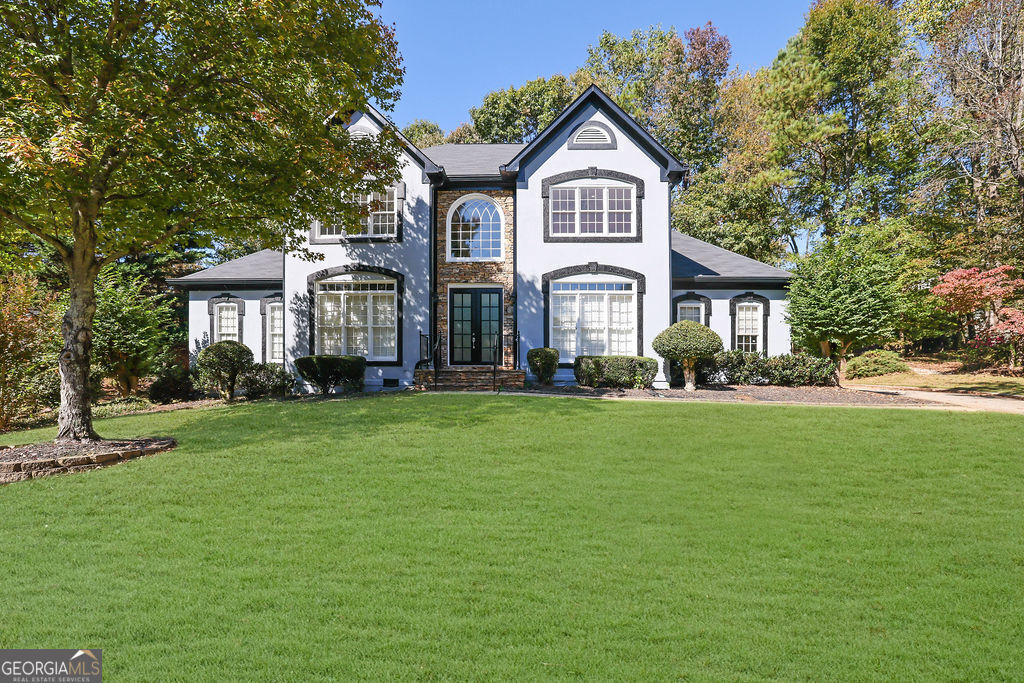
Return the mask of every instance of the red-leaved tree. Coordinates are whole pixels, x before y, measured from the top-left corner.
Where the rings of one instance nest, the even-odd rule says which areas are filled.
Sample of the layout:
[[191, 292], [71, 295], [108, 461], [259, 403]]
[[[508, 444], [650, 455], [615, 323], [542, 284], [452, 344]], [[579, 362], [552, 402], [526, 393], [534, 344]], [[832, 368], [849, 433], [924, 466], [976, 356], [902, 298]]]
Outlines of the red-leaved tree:
[[998, 320], [993, 327], [993, 332], [1001, 336], [1004, 342], [1009, 345], [1010, 361], [1010, 368], [1015, 369], [1024, 347], [1024, 310], [1014, 308], [1004, 307], [998, 311]]
[[977, 312], [983, 312], [982, 326], [988, 328], [997, 323], [999, 311], [1004, 300], [1012, 297], [1024, 288], [1024, 280], [1012, 277], [1013, 266], [1004, 265], [983, 271], [978, 268], [956, 269], [941, 276], [939, 282], [930, 291], [941, 300], [943, 309], [958, 316], [964, 338], [968, 339], [973, 318]]

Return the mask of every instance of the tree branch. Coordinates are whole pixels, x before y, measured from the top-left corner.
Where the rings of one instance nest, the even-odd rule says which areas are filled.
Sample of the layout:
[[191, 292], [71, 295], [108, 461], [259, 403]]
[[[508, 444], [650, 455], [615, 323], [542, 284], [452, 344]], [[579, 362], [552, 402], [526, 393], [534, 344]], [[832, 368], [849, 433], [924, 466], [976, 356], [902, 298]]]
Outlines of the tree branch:
[[63, 259], [67, 259], [71, 257], [71, 250], [65, 243], [55, 236], [47, 234], [19, 216], [0, 206], [0, 217], [7, 219], [27, 232], [48, 243], [56, 249]]

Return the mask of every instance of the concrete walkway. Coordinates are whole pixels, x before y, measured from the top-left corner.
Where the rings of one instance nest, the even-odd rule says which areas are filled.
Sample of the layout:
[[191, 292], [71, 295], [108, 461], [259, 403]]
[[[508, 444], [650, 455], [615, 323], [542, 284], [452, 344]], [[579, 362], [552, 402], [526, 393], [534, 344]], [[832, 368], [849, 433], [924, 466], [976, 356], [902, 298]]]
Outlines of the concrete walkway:
[[918, 400], [939, 403], [954, 409], [975, 412], [995, 412], [1024, 415], [1024, 400], [990, 395], [985, 396], [948, 392], [915, 390], [899, 387], [868, 385], [846, 385], [846, 388], [861, 391], [879, 391], [890, 392]]

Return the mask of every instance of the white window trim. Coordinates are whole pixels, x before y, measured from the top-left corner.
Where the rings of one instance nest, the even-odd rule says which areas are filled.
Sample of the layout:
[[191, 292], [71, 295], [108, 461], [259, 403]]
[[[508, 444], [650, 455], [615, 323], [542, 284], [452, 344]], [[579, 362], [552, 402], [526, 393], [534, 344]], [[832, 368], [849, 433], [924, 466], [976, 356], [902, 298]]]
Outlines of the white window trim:
[[704, 303], [700, 301], [686, 300], [688, 301], [681, 301], [677, 303], [676, 314], [676, 320], [680, 321], [684, 319], [681, 314], [684, 307], [697, 308], [698, 310], [698, 320], [696, 321], [703, 325], [705, 317]]
[[[505, 218], [502, 205], [496, 201], [491, 196], [481, 193], [471, 193], [459, 197], [448, 209], [446, 221], [446, 261], [451, 262], [500, 262], [505, 260], [506, 247], [505, 240]], [[466, 202], [474, 199], [483, 199], [495, 205], [499, 218], [500, 228], [500, 255], [496, 257], [453, 257], [451, 248], [452, 218], [457, 208]]]
[[[588, 181], [584, 179], [578, 179], [550, 187], [549, 212], [548, 218], [550, 235], [554, 237], [614, 238], [627, 237], [635, 237], [637, 233], [636, 216], [637, 202], [635, 186], [629, 183], [610, 182], [606, 180]], [[581, 232], [581, 204], [580, 191], [583, 188], [591, 189], [595, 188], [602, 189], [602, 232]], [[609, 204], [608, 189], [624, 189], [628, 191], [630, 196], [630, 232], [609, 232]], [[568, 212], [556, 212], [554, 193], [559, 190], [574, 190], [574, 232], [555, 232], [555, 214]], [[614, 213], [626, 213], [617, 211]]]
[[238, 304], [234, 303], [218, 303], [215, 308], [215, 326], [214, 324], [215, 337], [214, 342], [218, 342], [224, 340], [221, 329], [221, 311], [229, 308], [234, 311], [235, 327], [235, 332], [231, 341], [240, 341], [240, 331], [241, 320]]
[[[392, 308], [395, 320], [394, 325], [395, 350], [394, 354], [383, 356], [373, 355], [374, 341], [374, 332], [372, 302], [372, 297], [368, 297], [367, 304], [367, 353], [365, 357], [368, 362], [396, 362], [398, 357], [398, 286], [395, 279], [382, 276], [355, 279], [347, 275], [340, 278], [330, 278], [316, 282], [315, 298], [316, 324], [315, 328], [316, 332], [315, 347], [318, 354], [324, 354], [323, 339], [323, 331], [325, 326], [320, 316], [321, 310], [320, 300], [322, 296], [341, 296], [340, 326], [344, 331], [347, 302], [348, 295], [374, 294], [372, 295], [391, 294], [392, 298]], [[320, 292], [320, 285], [333, 283], [388, 283], [394, 288], [390, 291], [346, 292]], [[342, 355], [355, 355], [347, 348], [342, 348]]]
[[[383, 240], [393, 240], [397, 237], [402, 217], [400, 209], [401, 201], [395, 187], [390, 187], [382, 193], [385, 197], [385, 202], [388, 195], [393, 195], [392, 211], [370, 211], [368, 215], [360, 218], [360, 232], [351, 232], [342, 227], [340, 231], [325, 232], [325, 227], [333, 228], [337, 224], [333, 222], [329, 224], [322, 220], [316, 221], [316, 239], [321, 240], [346, 240], [354, 238], [358, 239]], [[372, 231], [374, 215], [392, 215], [392, 221], [391, 232], [382, 234], [374, 234]], [[359, 194], [357, 201], [365, 201], [368, 206], [373, 200], [373, 193]], [[362, 222], [364, 217], [367, 221], [364, 232]]]
[[[267, 306], [267, 340], [268, 362], [275, 363], [282, 363], [284, 359], [285, 334], [284, 329], [284, 307], [283, 303], [272, 303]], [[280, 316], [281, 328], [280, 336], [281, 340], [281, 352], [280, 356], [275, 356], [274, 351], [274, 340], [275, 334], [273, 330], [273, 323], [275, 311], [279, 312]]]
[[[626, 355], [637, 355], [638, 329], [637, 325], [638, 309], [637, 283], [632, 280], [620, 280], [613, 278], [588, 278], [572, 277], [551, 282], [552, 288], [548, 295], [549, 299], [548, 304], [553, 310], [553, 297], [576, 295], [576, 322], [575, 329], [576, 339], [575, 346], [577, 354], [573, 356], [563, 356], [563, 349], [559, 349], [559, 364], [569, 364], [574, 362], [582, 345], [582, 316], [581, 295], [605, 294], [605, 355], [620, 355], [610, 353], [611, 341], [611, 318], [610, 295], [628, 296], [632, 298], [630, 323], [633, 331], [632, 347], [634, 353]], [[556, 292], [552, 286], [557, 283], [604, 284], [631, 284], [633, 289], [627, 290]], [[548, 310], [548, 342], [553, 345], [555, 336], [554, 311]]]
[[753, 353], [762, 354], [762, 349], [765, 331], [763, 308], [763, 304], [757, 301], [744, 301], [736, 304], [736, 318], [733, 324], [736, 326], [735, 335], [736, 342], [734, 350], [740, 350], [740, 310], [744, 307], [753, 307], [756, 312], [755, 318], [757, 322], [757, 333], [754, 351], [744, 351], [747, 353]]

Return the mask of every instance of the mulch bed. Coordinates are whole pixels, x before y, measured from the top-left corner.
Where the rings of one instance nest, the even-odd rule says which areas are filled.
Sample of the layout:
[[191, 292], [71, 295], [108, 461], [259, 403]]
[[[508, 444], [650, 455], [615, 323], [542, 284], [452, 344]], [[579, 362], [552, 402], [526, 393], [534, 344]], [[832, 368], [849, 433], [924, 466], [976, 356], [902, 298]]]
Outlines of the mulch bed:
[[911, 406], [934, 405], [933, 402], [915, 399], [888, 392], [862, 391], [835, 387], [730, 386], [698, 388], [695, 392], [687, 392], [682, 389], [653, 389], [647, 390], [595, 388], [576, 386], [548, 387], [534, 386], [521, 391], [525, 393], [537, 393], [608, 398], [678, 399], [689, 400], [756, 403], [798, 403], [816, 405]]
[[0, 446], [0, 484], [63, 473], [83, 471], [109, 465], [174, 448], [177, 444], [173, 438], [145, 438], [129, 440], [107, 440], [92, 442], [47, 442], [11, 447]]

